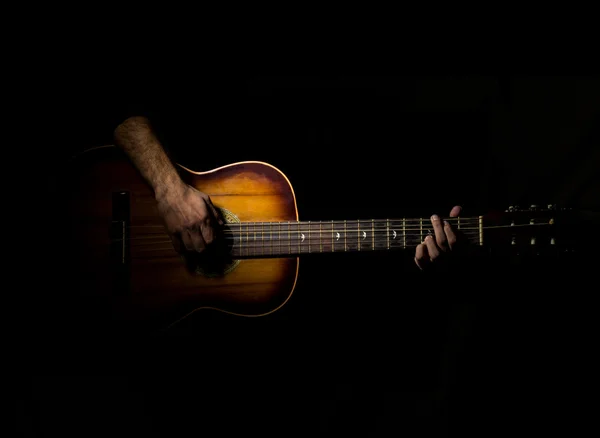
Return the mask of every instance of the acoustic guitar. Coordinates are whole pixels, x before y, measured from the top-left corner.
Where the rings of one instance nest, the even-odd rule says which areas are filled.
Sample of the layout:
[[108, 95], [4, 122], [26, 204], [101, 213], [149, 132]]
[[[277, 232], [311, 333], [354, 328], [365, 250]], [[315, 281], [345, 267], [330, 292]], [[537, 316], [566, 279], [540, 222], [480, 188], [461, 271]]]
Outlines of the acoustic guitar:
[[[103, 303], [110, 302], [111, 318], [133, 321], [156, 321], [167, 326], [199, 309], [210, 308], [241, 316], [259, 316], [271, 313], [282, 307], [293, 293], [299, 273], [299, 258], [310, 255], [328, 253], [412, 251], [429, 234], [433, 233], [429, 218], [396, 218], [392, 219], [300, 221], [292, 184], [280, 170], [264, 162], [239, 162], [203, 172], [196, 172], [178, 164], [183, 181], [208, 194], [225, 219], [220, 248], [213, 257], [203, 256], [183, 258], [175, 251], [158, 214], [152, 190], [120, 149], [112, 145], [87, 150], [73, 159], [65, 176], [68, 187], [68, 226], [64, 228], [70, 239], [69, 251], [73, 278], [81, 290]], [[555, 254], [576, 250], [577, 236], [567, 232], [573, 223], [571, 211], [548, 205], [543, 207], [533, 206], [527, 209], [511, 207], [503, 211], [482, 215], [449, 219], [473, 246], [500, 254], [516, 253]]]

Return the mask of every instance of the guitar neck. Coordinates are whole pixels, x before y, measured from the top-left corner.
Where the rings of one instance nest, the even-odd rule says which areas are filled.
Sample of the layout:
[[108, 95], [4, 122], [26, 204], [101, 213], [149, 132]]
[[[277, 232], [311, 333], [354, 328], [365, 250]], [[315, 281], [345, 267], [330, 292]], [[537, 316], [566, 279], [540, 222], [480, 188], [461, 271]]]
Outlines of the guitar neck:
[[[429, 218], [404, 218], [402, 219], [389, 219], [275, 222], [245, 222], [228, 224], [225, 232], [231, 246], [232, 256], [242, 258], [275, 257], [292, 256], [315, 253], [338, 253], [383, 251], [413, 249], [424, 240], [428, 234], [435, 234]], [[483, 245], [483, 229], [482, 216], [476, 217], [447, 219], [453, 226], [461, 231], [464, 236], [472, 242], [479, 245]]]

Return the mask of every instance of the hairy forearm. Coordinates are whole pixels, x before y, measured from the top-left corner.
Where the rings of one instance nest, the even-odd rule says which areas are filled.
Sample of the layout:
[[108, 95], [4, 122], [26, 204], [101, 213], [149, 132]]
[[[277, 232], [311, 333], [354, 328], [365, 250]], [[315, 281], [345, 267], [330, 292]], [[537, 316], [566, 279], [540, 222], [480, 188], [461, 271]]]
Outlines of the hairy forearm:
[[147, 182], [151, 185], [157, 198], [177, 194], [184, 187], [180, 177], [152, 128], [150, 121], [143, 117], [131, 117], [122, 122], [114, 131], [114, 137], [116, 145], [122, 148]]

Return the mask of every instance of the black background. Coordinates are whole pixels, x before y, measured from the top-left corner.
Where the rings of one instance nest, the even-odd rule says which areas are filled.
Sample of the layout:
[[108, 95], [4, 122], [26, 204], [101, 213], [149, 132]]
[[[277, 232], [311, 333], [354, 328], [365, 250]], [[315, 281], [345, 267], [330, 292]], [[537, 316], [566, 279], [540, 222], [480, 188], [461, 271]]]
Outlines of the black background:
[[[37, 289], [26, 309], [36, 309], [18, 329], [30, 339], [25, 352], [35, 358], [19, 380], [17, 425], [25, 433], [99, 435], [128, 430], [148, 436], [177, 436], [183, 432], [228, 431], [288, 435], [297, 431], [339, 433], [407, 433], [482, 436], [495, 432], [569, 430], [585, 423], [592, 411], [584, 394], [592, 384], [589, 360], [593, 351], [595, 256], [572, 262], [521, 263], [509, 266], [497, 262], [484, 274], [475, 267], [435, 276], [419, 273], [409, 253], [406, 257], [347, 257], [301, 260], [299, 282], [291, 300], [278, 313], [259, 319], [245, 320], [201, 313], [167, 336], [106, 335], [83, 332], [66, 317], [64, 303], [57, 305], [47, 296], [49, 288]], [[47, 171], [82, 149], [112, 143], [112, 130], [128, 115], [145, 114], [155, 122], [164, 144], [176, 160], [194, 170], [204, 170], [241, 160], [267, 161], [282, 170], [292, 182], [302, 220], [443, 215], [458, 203], [468, 216], [507, 206], [554, 203], [598, 211], [600, 82], [596, 77], [504, 76], [258, 76], [239, 74], [204, 76], [201, 72], [115, 75], [88, 74], [78, 71], [50, 91], [41, 107], [52, 134], [40, 153]], [[46, 171], [43, 197], [50, 211], [55, 196], [52, 173]], [[595, 230], [582, 230], [582, 238], [595, 236]]]

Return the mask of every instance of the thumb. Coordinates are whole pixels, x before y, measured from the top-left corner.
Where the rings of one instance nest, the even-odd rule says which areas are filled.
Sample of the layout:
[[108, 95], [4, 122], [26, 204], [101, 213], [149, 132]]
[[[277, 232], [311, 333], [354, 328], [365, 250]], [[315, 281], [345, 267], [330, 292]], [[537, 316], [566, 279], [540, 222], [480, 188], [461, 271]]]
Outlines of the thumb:
[[209, 196], [206, 202], [210, 209], [215, 219], [216, 219], [220, 226], [224, 225], [224, 221], [218, 209], [213, 205], [212, 201]]

